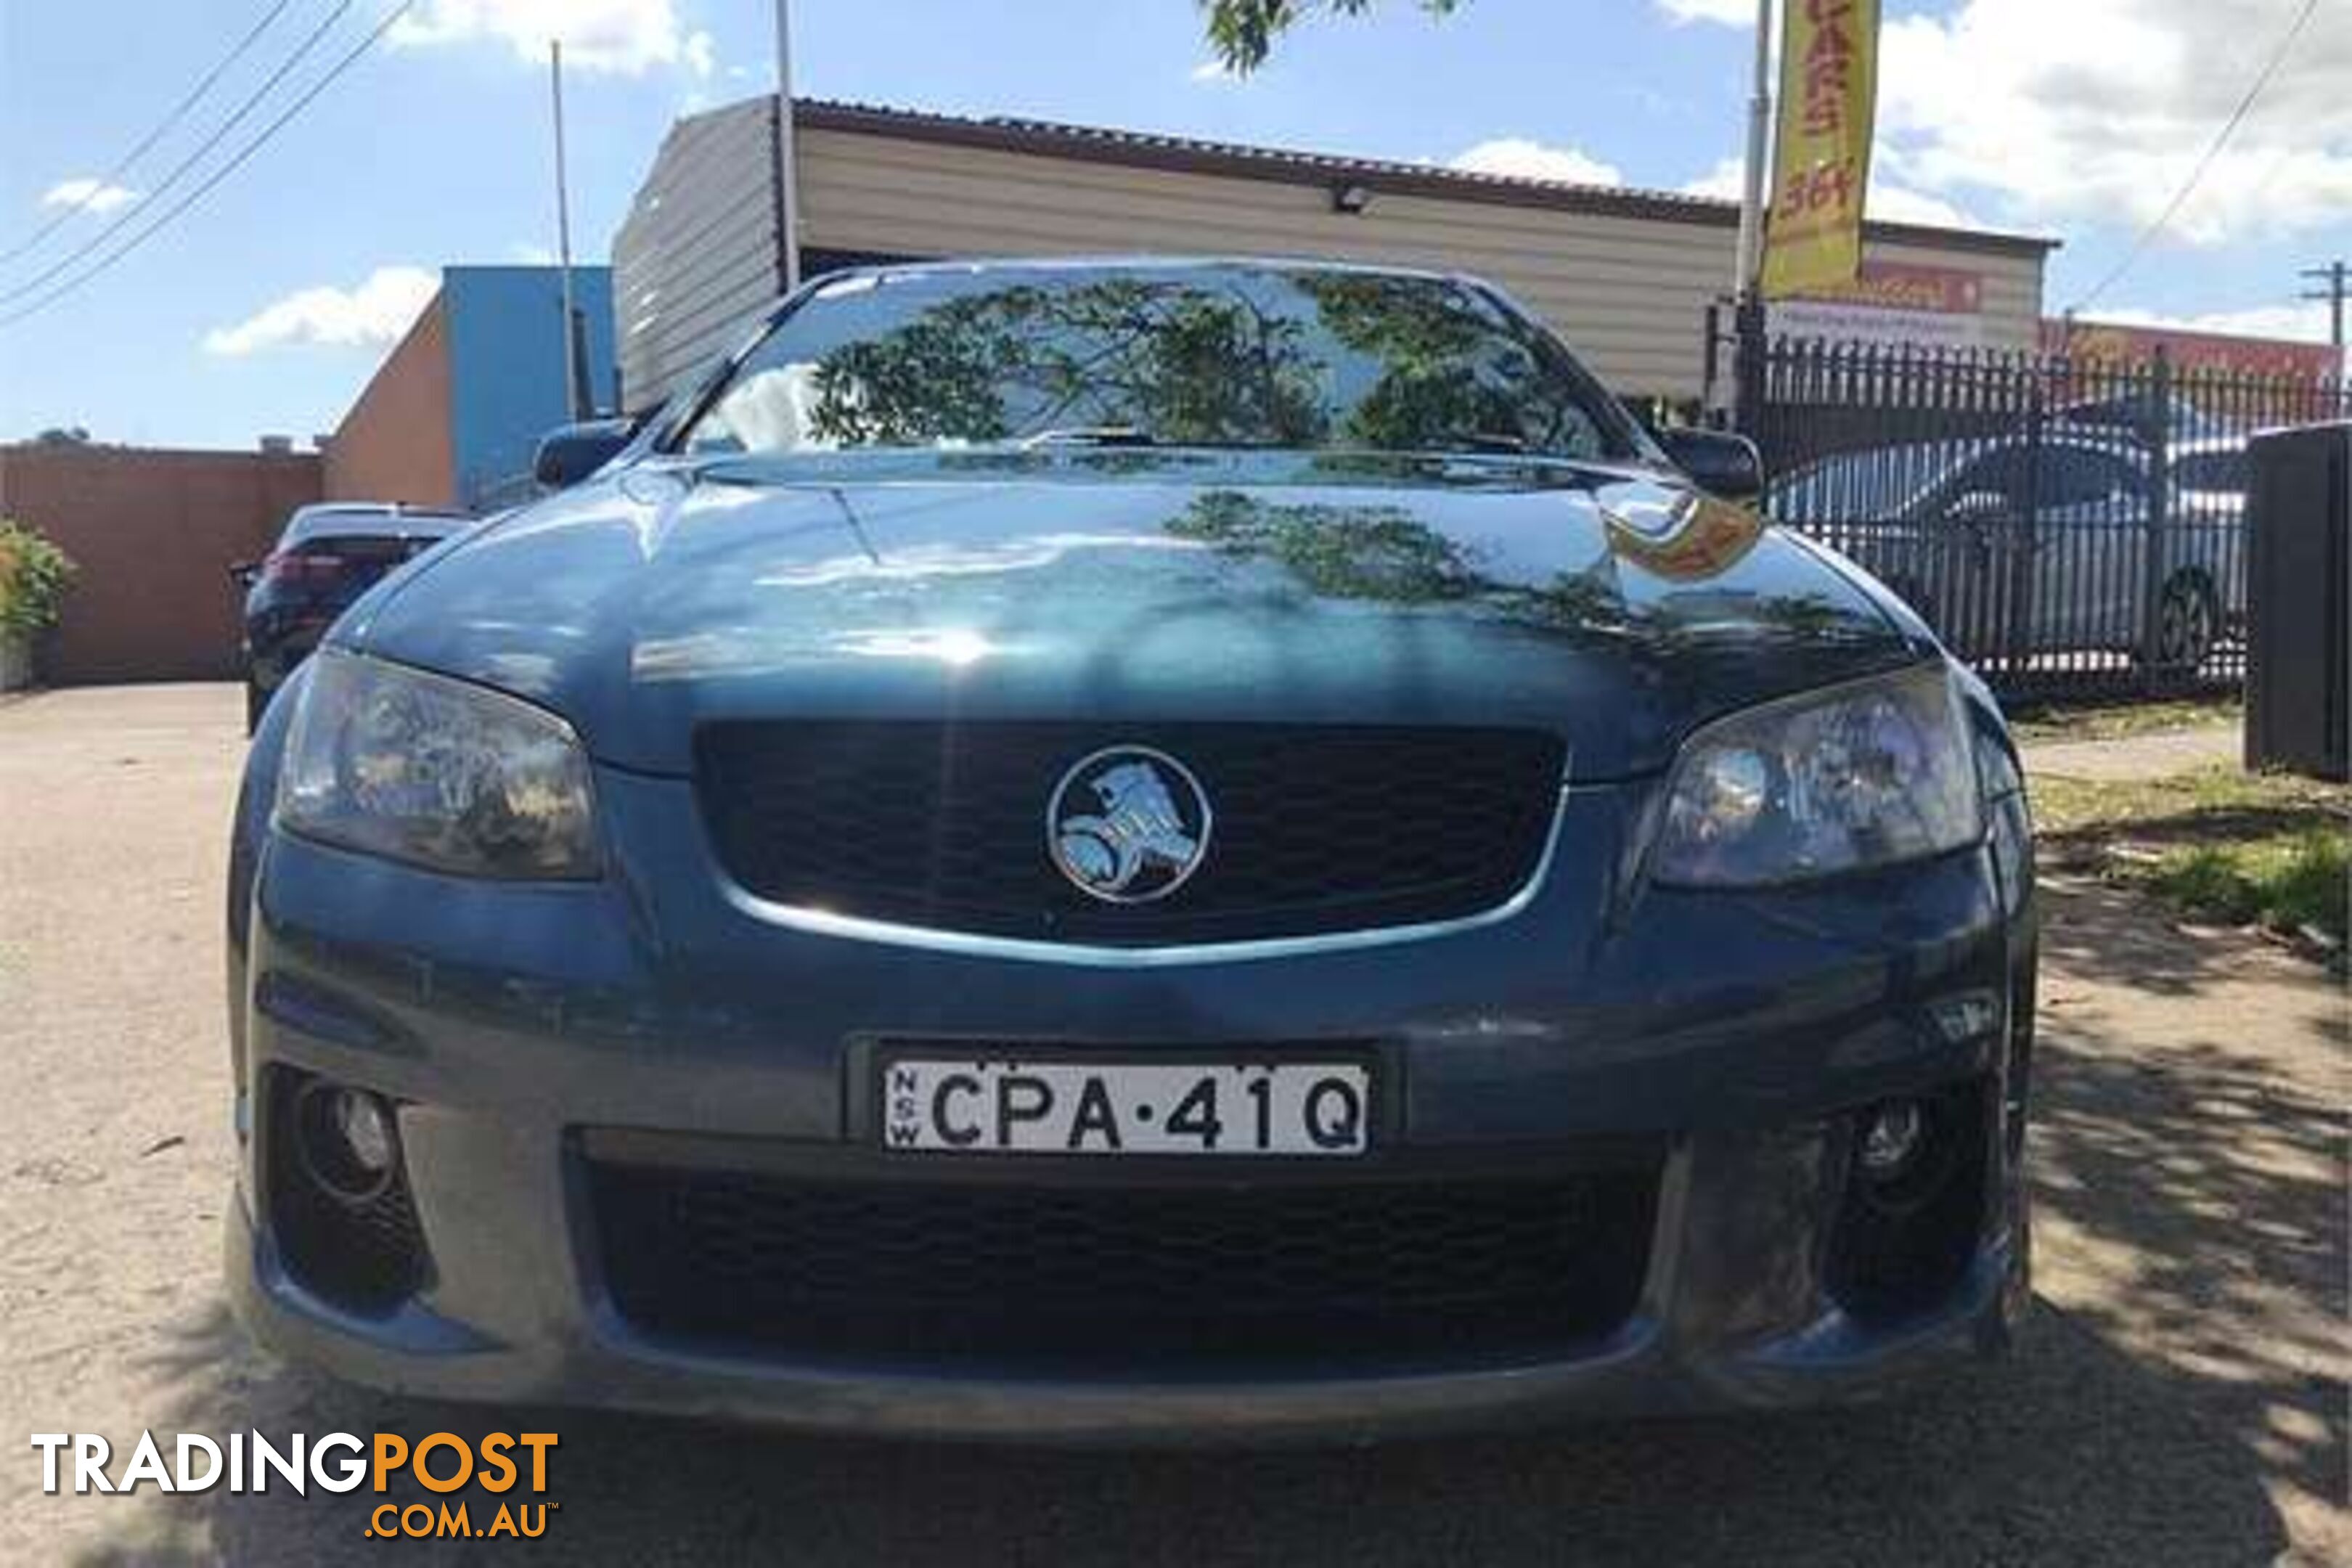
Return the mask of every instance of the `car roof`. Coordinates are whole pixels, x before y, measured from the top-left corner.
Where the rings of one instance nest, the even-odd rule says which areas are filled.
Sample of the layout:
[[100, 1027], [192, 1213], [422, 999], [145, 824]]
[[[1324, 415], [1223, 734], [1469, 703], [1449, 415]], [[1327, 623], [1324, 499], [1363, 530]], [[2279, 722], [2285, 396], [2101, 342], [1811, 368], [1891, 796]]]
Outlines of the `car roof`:
[[859, 273], [1041, 273], [1050, 270], [1141, 270], [1145, 273], [1168, 273], [1197, 268], [1251, 266], [1315, 273], [1395, 273], [1411, 278], [1454, 278], [1449, 270], [1383, 261], [1349, 261], [1333, 257], [1286, 257], [1257, 251], [1194, 251], [1191, 254], [1154, 254], [1150, 251], [1080, 251], [1068, 257], [955, 257], [931, 261], [871, 261], [813, 278], [808, 282], [824, 282], [824, 278], [852, 278]]
[[474, 522], [472, 515], [449, 510], [407, 506], [401, 503], [340, 502], [311, 503], [297, 509], [289, 520], [284, 535], [289, 541], [343, 534], [445, 535]]
[[1848, 449], [1814, 458], [1775, 479], [1769, 487], [1770, 495], [1782, 505], [1800, 508], [1849, 503], [1861, 497], [1880, 507], [1907, 507], [1954, 479], [1968, 464], [2005, 452], [2071, 453], [2090, 451], [2145, 468], [2148, 455], [2095, 428], [2045, 426], [2038, 440], [2015, 431]]
[[810, 279], [812, 288], [852, 279], [1065, 271], [1171, 271], [1250, 268], [1412, 278], [1445, 281], [1475, 281], [1470, 274], [1409, 265], [1357, 261], [1308, 255], [1194, 253], [1189, 254], [1100, 253], [1097, 254], [982, 257], [864, 264], [826, 272]]
[[1877, 466], [1897, 466], [1908, 470], [1948, 472], [1965, 462], [2007, 450], [2087, 450], [2144, 462], [2147, 455], [2128, 444], [2092, 429], [2045, 426], [2039, 438], [2013, 431], [1849, 448], [1818, 457], [1788, 475], [1793, 480], [1816, 472]]

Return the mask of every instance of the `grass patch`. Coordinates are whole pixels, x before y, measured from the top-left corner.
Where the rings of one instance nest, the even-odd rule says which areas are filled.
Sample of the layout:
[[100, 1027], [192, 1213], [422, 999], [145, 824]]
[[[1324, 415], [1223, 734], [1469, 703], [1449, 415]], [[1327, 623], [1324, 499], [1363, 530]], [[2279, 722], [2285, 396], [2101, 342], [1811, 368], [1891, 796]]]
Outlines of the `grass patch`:
[[2342, 837], [2315, 833], [2298, 839], [2239, 845], [2205, 845], [2176, 852], [2158, 865], [2147, 879], [2151, 889], [2191, 912], [2232, 924], [2261, 925], [2285, 931], [2320, 931], [2340, 943], [2346, 939], [2346, 885], [2351, 867]]
[[2233, 693], [2216, 696], [2083, 707], [2045, 706], [2021, 710], [2011, 716], [2012, 731], [2021, 743], [2105, 740], [2243, 721], [2243, 700]]
[[2250, 773], [2216, 766], [2160, 780], [2116, 784], [2049, 777], [2032, 780], [2032, 796], [2047, 862], [2143, 888], [2197, 919], [2266, 928], [2344, 947], [2352, 910], [2352, 788], [2280, 774]]

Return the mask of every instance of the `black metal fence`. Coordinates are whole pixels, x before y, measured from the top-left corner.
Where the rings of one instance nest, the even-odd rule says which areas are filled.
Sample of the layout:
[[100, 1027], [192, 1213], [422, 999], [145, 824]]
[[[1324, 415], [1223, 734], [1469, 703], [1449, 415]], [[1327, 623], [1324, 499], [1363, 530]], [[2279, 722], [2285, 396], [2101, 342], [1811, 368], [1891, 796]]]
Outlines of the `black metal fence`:
[[2225, 687], [2244, 679], [2247, 609], [2248, 437], [2257, 430], [2352, 416], [2352, 387], [2174, 368], [2165, 358], [2126, 366], [2038, 354], [1767, 339], [1750, 324], [1737, 342], [1738, 426], [1759, 444], [1770, 477], [1768, 513], [1843, 552], [1896, 590], [2006, 698], [2150, 694]]

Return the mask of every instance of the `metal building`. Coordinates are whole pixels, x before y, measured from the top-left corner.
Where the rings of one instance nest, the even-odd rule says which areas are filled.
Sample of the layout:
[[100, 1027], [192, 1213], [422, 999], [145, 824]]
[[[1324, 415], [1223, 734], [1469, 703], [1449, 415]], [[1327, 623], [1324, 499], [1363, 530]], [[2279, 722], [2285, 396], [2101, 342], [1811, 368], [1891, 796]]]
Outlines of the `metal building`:
[[[793, 105], [803, 272], [858, 262], [980, 255], [1205, 252], [1332, 257], [1470, 271], [1497, 282], [1548, 319], [1613, 388], [1629, 396], [1698, 397], [1706, 377], [1705, 309], [1724, 292], [1733, 271], [1738, 211], [1731, 202], [1617, 187], [1588, 186], [1024, 120], [974, 119], [803, 99]], [[658, 403], [739, 339], [782, 288], [773, 96], [689, 116], [672, 126], [614, 243], [614, 288], [624, 405], [634, 411]], [[1878, 327], [1946, 344], [2029, 350], [2039, 333], [2046, 238], [1874, 223], [1868, 230], [1864, 284], [1855, 299], [1816, 306], [1825, 331]]]
[[[567, 420], [561, 269], [551, 266], [446, 266], [438, 289], [323, 445], [327, 497], [488, 510], [530, 497], [531, 456], [542, 433]], [[610, 409], [615, 400], [609, 268], [577, 265], [572, 269], [586, 405]]]

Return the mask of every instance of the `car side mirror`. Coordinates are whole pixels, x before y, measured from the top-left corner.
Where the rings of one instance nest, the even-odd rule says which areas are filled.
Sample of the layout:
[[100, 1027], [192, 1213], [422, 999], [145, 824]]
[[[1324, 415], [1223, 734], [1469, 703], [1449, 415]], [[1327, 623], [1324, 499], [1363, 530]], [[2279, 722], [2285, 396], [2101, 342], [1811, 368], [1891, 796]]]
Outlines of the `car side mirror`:
[[1746, 437], [1733, 434], [1694, 427], [1675, 427], [1658, 431], [1657, 437], [1672, 462], [1701, 489], [1722, 500], [1742, 502], [1754, 501], [1765, 489], [1764, 467], [1757, 447]]
[[247, 560], [231, 563], [226, 569], [229, 577], [238, 588], [249, 590], [257, 577], [259, 571], [259, 563]]
[[567, 489], [595, 473], [627, 446], [636, 430], [635, 421], [611, 417], [561, 426], [541, 437], [533, 457], [533, 479], [549, 489]]

